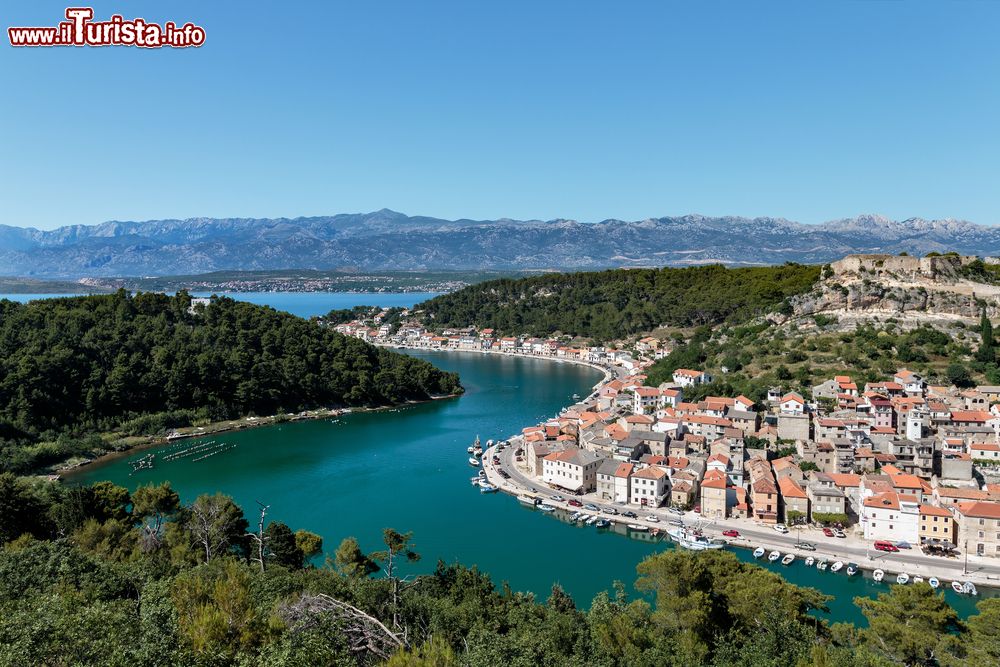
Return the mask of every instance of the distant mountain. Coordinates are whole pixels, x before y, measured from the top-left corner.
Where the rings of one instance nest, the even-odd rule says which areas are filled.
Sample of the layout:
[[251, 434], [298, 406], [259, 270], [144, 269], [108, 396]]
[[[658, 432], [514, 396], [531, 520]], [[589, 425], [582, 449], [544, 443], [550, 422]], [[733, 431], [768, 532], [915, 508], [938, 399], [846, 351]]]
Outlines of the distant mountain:
[[193, 274], [219, 270], [332, 269], [344, 267], [358, 270], [525, 269], [570, 269], [703, 264], [719, 261], [731, 265], [826, 262], [850, 253], [877, 252], [923, 254], [934, 250], [986, 255], [1000, 255], [1000, 229], [963, 221], [911, 219], [900, 221], [868, 215], [810, 226], [775, 218], [710, 217], [691, 215], [631, 221], [611, 220], [586, 224], [571, 220], [449, 220], [407, 215], [385, 209], [372, 213], [289, 219], [195, 219], [136, 222], [113, 221], [91, 226], [75, 225], [48, 231], [0, 225], [0, 275], [71, 278], [90, 276], [127, 276]]

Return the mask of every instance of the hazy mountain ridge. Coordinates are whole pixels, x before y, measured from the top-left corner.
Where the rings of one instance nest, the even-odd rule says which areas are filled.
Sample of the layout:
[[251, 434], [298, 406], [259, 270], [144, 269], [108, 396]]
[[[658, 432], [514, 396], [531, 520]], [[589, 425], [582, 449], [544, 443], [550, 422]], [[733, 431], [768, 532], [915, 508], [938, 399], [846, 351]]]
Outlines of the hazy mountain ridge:
[[297, 218], [194, 218], [185, 220], [111, 221], [95, 225], [72, 225], [48, 231], [0, 225], [0, 275], [74, 278], [87, 276], [164, 275], [222, 270], [327, 269], [350, 266], [363, 270], [508, 269], [588, 269], [627, 266], [687, 265], [718, 261], [734, 265], [796, 262], [828, 262], [854, 252], [922, 253], [949, 250], [982, 255], [1000, 255], [1000, 229], [964, 221], [911, 219], [897, 221], [871, 214], [809, 226], [779, 218], [714, 217], [695, 215], [628, 221], [610, 219], [593, 224], [567, 220], [448, 220], [403, 214], [385, 209], [371, 213]]

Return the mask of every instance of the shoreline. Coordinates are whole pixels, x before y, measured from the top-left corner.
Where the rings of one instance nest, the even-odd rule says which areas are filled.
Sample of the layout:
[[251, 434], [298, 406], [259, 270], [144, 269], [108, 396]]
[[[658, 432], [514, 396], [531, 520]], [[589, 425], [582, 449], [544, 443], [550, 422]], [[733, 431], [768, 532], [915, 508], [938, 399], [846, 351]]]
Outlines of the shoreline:
[[441, 400], [445, 400], [460, 397], [461, 394], [430, 396], [427, 400], [409, 401], [400, 404], [372, 407], [320, 408], [303, 411], [294, 415], [273, 415], [261, 417], [244, 416], [236, 419], [213, 422], [201, 427], [186, 426], [174, 430], [175, 432], [186, 430], [178, 436], [137, 436], [147, 440], [119, 450], [110, 451], [76, 464], [55, 468], [49, 473], [38, 475], [58, 478], [59, 481], [68, 480], [96, 464], [103, 465], [139, 452], [164, 446], [178, 441], [195, 439], [252, 429], [262, 428], [298, 422], [339, 418], [350, 414], [385, 411]]

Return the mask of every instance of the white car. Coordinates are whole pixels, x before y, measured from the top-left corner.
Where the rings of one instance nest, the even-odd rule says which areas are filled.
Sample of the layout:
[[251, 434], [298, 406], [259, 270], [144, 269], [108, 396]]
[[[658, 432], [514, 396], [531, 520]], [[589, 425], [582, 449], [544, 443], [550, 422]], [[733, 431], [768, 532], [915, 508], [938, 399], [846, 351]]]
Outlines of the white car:
[[658, 517], [654, 515], [650, 515], [646, 517], [646, 521], [657, 523], [660, 521]]
[[780, 533], [785, 534], [789, 532], [789, 529], [783, 524], [778, 523], [773, 526], [774, 530]]

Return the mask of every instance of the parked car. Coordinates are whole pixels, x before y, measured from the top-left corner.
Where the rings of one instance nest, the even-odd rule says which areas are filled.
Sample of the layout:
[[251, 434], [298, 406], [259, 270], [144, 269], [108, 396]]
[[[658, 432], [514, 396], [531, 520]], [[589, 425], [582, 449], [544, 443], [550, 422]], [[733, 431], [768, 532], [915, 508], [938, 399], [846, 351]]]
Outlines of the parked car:
[[776, 531], [783, 534], [787, 534], [790, 530], [783, 524], [774, 524], [773, 529]]
[[681, 510], [677, 508], [671, 507], [672, 508], [668, 508], [668, 512], [675, 515], [682, 516], [683, 516], [684, 512]]
[[834, 537], [834, 532], [831, 528], [827, 527], [823, 527], [823, 534], [827, 537]]
[[510, 474], [504, 470], [500, 469], [499, 474], [505, 479], [510, 479]]
[[888, 552], [894, 553], [900, 551], [893, 543], [886, 541], [875, 541], [874, 546], [875, 550], [879, 551]]
[[801, 542], [797, 546], [801, 549], [808, 551], [815, 551], [817, 547], [811, 543], [805, 542]]
[[729, 529], [724, 531], [723, 531], [722, 535], [728, 537], [734, 538], [738, 538], [740, 535], [739, 531], [734, 529]]
[[565, 502], [565, 498], [560, 495], [551, 495], [550, 498], [552, 501], [559, 502]]
[[595, 504], [592, 503], [588, 503], [584, 505], [584, 509], [586, 509], [590, 511], [599, 512], [600, 508]]
[[838, 538], [846, 538], [847, 536], [845, 532], [839, 529], [838, 529], [834, 531], [834, 536]]
[[602, 510], [606, 513], [610, 515], [618, 515], [619, 511], [615, 508], [613, 507], [609, 507]]
[[677, 519], [669, 520], [669, 524], [680, 527], [684, 526], [684, 522], [681, 520]]
[[654, 515], [650, 515], [646, 517], [645, 517], [647, 521], [657, 523], [661, 520], [656, 516]]
[[910, 549], [912, 548], [910, 544], [908, 542], [904, 541], [899, 541], [895, 543], [895, 546], [900, 549]]
[[622, 516], [628, 518], [638, 518], [638, 515], [634, 512], [630, 511], [626, 511], [622, 513]]
[[583, 507], [583, 503], [581, 501], [574, 499], [570, 499], [568, 502], [569, 505], [575, 507]]

